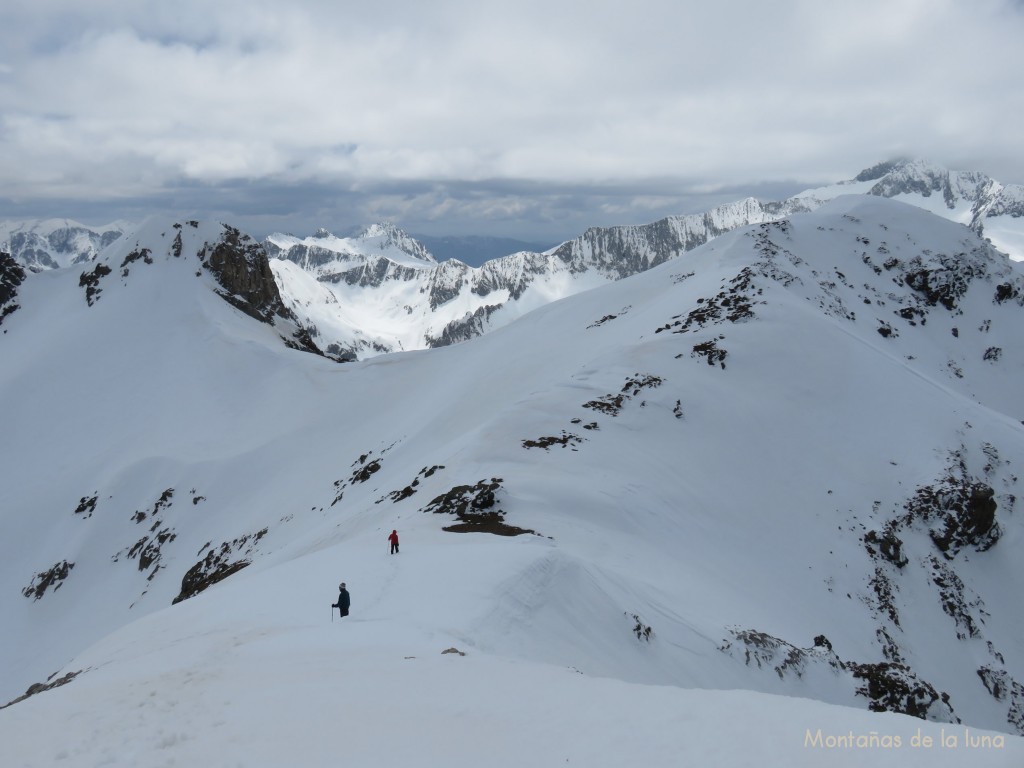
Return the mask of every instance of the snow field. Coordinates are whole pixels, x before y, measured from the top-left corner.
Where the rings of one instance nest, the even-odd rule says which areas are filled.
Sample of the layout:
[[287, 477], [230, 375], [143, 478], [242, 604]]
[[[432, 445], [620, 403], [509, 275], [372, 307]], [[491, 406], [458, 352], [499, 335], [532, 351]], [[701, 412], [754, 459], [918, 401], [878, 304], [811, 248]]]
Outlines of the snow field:
[[[497, 563], [514, 566], [535, 543], [509, 548], [461, 541], [475, 535], [406, 540], [401, 555], [386, 555], [383, 536], [366, 534], [353, 541], [262, 571], [248, 570], [186, 603], [155, 613], [112, 634], [74, 660], [86, 669], [73, 683], [33, 697], [0, 713], [0, 735], [8, 764], [28, 767], [51, 765], [271, 766], [286, 765], [463, 766], [578, 765], [595, 766], [707, 764], [734, 766], [753, 765], [766, 751], [785, 765], [1014, 766], [1024, 757], [1024, 739], [831, 706], [808, 700], [738, 691], [703, 690], [631, 683], [584, 674], [576, 669], [483, 653], [462, 630], [479, 594], [494, 588], [487, 576]], [[333, 598], [333, 578], [346, 578], [354, 599], [351, 617], [332, 621], [321, 609]], [[910, 747], [919, 732], [939, 743], [943, 734], [957, 736], [958, 747]], [[431, 566], [430, 601], [411, 587]], [[543, 620], [527, 610], [524, 621]], [[467, 655], [441, 653], [453, 646]]]
[[[994, 276], [971, 287], [955, 314], [937, 308], [917, 326], [896, 318], [898, 284], [860, 259], [860, 239], [886, 238], [901, 258], [962, 247], [961, 229], [890, 201], [846, 199], [780, 227], [727, 234], [689, 258], [545, 307], [484, 337], [446, 349], [390, 355], [342, 366], [282, 348], [276, 334], [223, 303], [184, 260], [133, 265], [127, 281], [112, 277], [91, 309], [68, 274], [33, 276], [1, 339], [0, 395], [19, 405], [6, 415], [14, 442], [3, 463], [0, 610], [11, 621], [0, 639], [3, 701], [51, 675], [84, 670], [73, 682], [0, 711], [0, 742], [22, 764], [335, 764], [343, 741], [354, 764], [676, 765], [689, 760], [729, 766], [774, 760], [786, 765], [1019, 765], [1019, 739], [969, 752], [963, 728], [1009, 728], [1006, 707], [983, 688], [976, 670], [1001, 655], [1018, 680], [1024, 646], [1014, 600], [1024, 585], [1014, 554], [1023, 532], [1012, 505], [1021, 449], [1020, 360], [1010, 342], [1019, 328], [1019, 305], [993, 305]], [[901, 530], [908, 567], [870, 559], [863, 537], [898, 516], [917, 487], [937, 482], [955, 453], [999, 494], [1002, 539], [988, 552], [966, 547], [953, 562], [982, 635], [961, 640], [926, 567], [937, 551], [923, 526]], [[892, 632], [912, 669], [951, 697], [967, 727], [869, 714], [844, 678], [822, 664], [786, 676], [725, 646], [735, 630], [757, 630], [803, 650], [824, 633], [844, 661], [882, 662], [878, 628]], [[679, 335], [670, 326], [729, 287], [764, 231], [792, 255], [776, 259], [796, 280], [758, 278], [753, 319], [702, 323]], [[515, 538], [443, 532], [454, 519], [420, 511], [439, 493], [500, 476], [498, 503], [508, 522], [539, 533]], [[173, 608], [184, 575], [205, 550], [268, 529], [246, 556], [253, 564]], [[76, 565], [65, 583], [36, 602], [18, 593], [35, 573], [65, 558]], [[125, 553], [161, 525], [175, 530], [152, 574]], [[892, 580], [900, 627], [890, 624], [870, 584], [880, 571]], [[916, 730], [935, 737], [959, 733], [962, 749], [909, 748]], [[339, 580], [353, 591], [352, 617], [329, 622]], [[724, 369], [692, 354], [707, 339], [729, 351]], [[577, 439], [543, 449], [523, 443], [565, 433]], [[98, 496], [92, 516], [74, 512], [80, 497]], [[386, 535], [396, 527], [403, 553], [388, 556]], [[981, 357], [989, 343], [1006, 348], [998, 365]], [[870, 733], [904, 741], [901, 748], [870, 743]], [[416, 481], [416, 494], [396, 503], [390, 495]], [[636, 622], [653, 628], [651, 642], [634, 636]], [[892, 323], [900, 334], [882, 338], [878, 319]], [[157, 509], [164, 489], [174, 489], [172, 507]], [[819, 727], [828, 744], [807, 746]], [[849, 733], [869, 744], [842, 746]]]

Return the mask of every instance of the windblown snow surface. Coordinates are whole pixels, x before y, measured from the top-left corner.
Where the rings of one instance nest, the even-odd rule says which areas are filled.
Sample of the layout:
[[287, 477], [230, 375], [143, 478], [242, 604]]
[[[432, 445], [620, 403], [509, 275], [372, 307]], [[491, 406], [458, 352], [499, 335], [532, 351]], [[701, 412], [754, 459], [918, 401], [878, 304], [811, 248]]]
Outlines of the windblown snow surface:
[[[547, 305], [485, 336], [458, 345], [343, 364], [285, 347], [278, 333], [222, 300], [188, 242], [182, 252], [155, 236], [149, 259], [108, 275], [87, 303], [88, 279], [75, 268], [28, 275], [0, 329], [0, 386], [5, 438], [0, 483], [0, 702], [3, 765], [713, 766], [1018, 766], [1024, 763], [1024, 635], [1019, 472], [1024, 463], [1023, 276], [966, 228], [891, 200], [851, 195], [811, 213], [736, 231], [644, 273]], [[330, 612], [342, 580], [352, 593], [352, 614], [343, 620]], [[401, 554], [387, 554], [390, 530], [401, 535]]]

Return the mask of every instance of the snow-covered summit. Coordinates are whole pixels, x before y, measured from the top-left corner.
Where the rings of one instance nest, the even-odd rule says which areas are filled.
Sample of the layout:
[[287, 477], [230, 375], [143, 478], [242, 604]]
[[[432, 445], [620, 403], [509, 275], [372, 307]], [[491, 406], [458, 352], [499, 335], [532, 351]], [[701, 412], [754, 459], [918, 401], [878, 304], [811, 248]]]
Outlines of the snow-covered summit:
[[929, 161], [921, 159], [909, 159], [882, 165], [885, 173], [879, 173], [879, 166], [863, 172], [856, 177], [857, 181], [873, 181], [869, 194], [885, 197], [915, 196], [921, 198], [930, 198], [933, 194], [940, 196], [947, 209], [954, 210], [964, 201], [974, 203], [992, 192], [993, 180], [984, 174], [976, 171], [960, 171], [950, 170]]
[[1024, 186], [1016, 184], [1005, 185], [980, 172], [951, 170], [924, 159], [901, 159], [881, 163], [863, 171], [852, 180], [821, 188], [807, 190], [792, 198], [812, 207], [842, 194], [858, 193], [897, 199], [925, 209], [943, 217], [968, 226], [980, 235], [987, 237], [1001, 250], [1018, 262], [1024, 259]]
[[[78, 275], [78, 284], [89, 307], [104, 303], [132, 300], [150, 290], [154, 284], [166, 287], [166, 294], [173, 300], [185, 301], [197, 291], [212, 292], [243, 313], [274, 328], [286, 345], [315, 353], [319, 350], [283, 303], [265, 251], [259, 243], [235, 228], [219, 223], [194, 221], [176, 222], [154, 217], [122, 234]], [[125, 293], [132, 294], [130, 299], [120, 298]]]
[[375, 246], [381, 251], [389, 254], [394, 250], [430, 264], [437, 263], [435, 258], [424, 245], [390, 222], [385, 221], [370, 225], [360, 232], [357, 238], [371, 247]]

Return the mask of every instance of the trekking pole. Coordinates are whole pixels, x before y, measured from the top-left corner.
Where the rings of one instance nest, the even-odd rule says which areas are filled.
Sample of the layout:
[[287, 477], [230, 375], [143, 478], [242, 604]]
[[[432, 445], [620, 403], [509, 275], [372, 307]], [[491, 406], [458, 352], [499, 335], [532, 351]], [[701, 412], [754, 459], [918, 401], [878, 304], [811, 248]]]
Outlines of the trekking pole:
[[333, 623], [333, 610], [334, 606], [333, 604], [330, 606], [331, 610], [331, 623]]

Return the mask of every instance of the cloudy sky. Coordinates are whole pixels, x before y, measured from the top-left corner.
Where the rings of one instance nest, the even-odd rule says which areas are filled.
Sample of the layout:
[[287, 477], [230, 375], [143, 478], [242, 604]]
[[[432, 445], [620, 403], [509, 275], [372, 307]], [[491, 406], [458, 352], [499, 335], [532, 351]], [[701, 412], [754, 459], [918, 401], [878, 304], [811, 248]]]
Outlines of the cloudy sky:
[[850, 178], [864, 168], [897, 155], [924, 157], [951, 168], [980, 170], [1006, 183], [1024, 183], [1024, 44], [1023, 0], [585, 0], [467, 0], [284, 0], [5, 0], [0, 5], [0, 219], [59, 216], [96, 224], [159, 213], [229, 221], [258, 236], [277, 229], [306, 235], [319, 225], [337, 231], [383, 219], [423, 234], [494, 234], [543, 241], [571, 237], [590, 225], [649, 222], [667, 214], [693, 212], [748, 195], [772, 200], [814, 185]]

